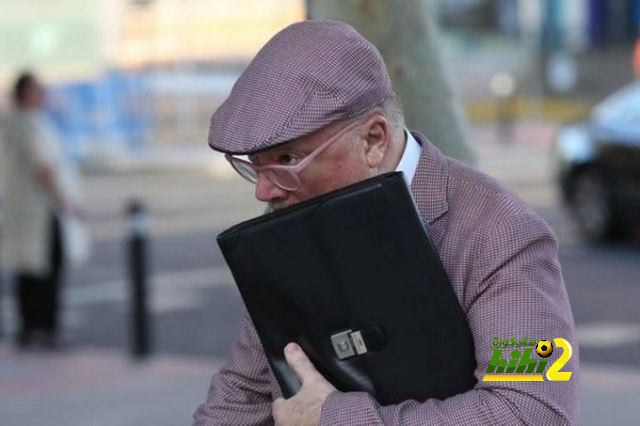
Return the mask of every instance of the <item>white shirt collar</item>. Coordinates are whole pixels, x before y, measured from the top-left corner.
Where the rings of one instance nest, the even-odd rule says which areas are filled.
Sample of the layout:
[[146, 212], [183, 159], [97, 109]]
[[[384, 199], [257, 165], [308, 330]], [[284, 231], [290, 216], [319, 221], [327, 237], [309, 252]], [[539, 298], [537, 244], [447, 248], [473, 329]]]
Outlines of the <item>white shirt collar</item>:
[[395, 171], [402, 171], [407, 185], [410, 187], [418, 165], [422, 148], [416, 139], [412, 136], [411, 132], [405, 129], [406, 141], [406, 145], [401, 159]]

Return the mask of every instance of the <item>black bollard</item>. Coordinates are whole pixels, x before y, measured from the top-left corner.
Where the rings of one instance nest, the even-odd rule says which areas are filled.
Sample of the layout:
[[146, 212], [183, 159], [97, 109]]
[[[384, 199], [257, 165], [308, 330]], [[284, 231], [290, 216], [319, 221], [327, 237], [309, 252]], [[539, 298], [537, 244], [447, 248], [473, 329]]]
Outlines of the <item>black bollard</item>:
[[4, 275], [2, 270], [0, 268], [0, 340], [4, 337], [3, 318], [3, 313], [2, 309], [3, 301], [3, 287], [5, 283], [4, 282]]
[[[4, 276], [4, 271], [0, 268], [0, 341], [4, 337], [3, 314], [2, 308], [3, 302], [3, 293], [4, 289], [3, 286], [5, 285]], [[0, 209], [0, 238], [2, 238], [2, 223], [3, 219], [2, 215], [2, 211]]]
[[515, 78], [510, 72], [501, 72], [494, 75], [491, 79], [490, 86], [496, 100], [496, 119], [497, 133], [499, 140], [502, 144], [509, 144], [513, 143], [515, 139], [514, 124], [516, 112], [516, 96], [515, 98], [516, 82]]
[[506, 97], [497, 97], [497, 126], [499, 139], [500, 143], [507, 145], [508, 144], [513, 144], [515, 140], [514, 121], [515, 110], [516, 106], [514, 95], [507, 95]]
[[128, 206], [128, 215], [130, 227], [130, 232], [128, 244], [129, 272], [131, 283], [131, 326], [130, 343], [131, 355], [137, 359], [143, 359], [151, 353], [150, 329], [148, 306], [148, 284], [149, 279], [148, 268], [148, 224], [147, 213], [142, 202], [133, 199]]

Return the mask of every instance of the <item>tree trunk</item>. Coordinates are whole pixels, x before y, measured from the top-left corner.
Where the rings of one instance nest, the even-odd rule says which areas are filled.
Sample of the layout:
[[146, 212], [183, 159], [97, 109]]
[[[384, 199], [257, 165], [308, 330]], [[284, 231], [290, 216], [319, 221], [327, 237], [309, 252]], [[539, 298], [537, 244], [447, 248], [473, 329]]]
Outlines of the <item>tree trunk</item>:
[[473, 165], [476, 163], [476, 156], [468, 140], [468, 131], [461, 103], [447, 74], [440, 50], [436, 25], [427, 5], [428, 0], [306, 0], [308, 19], [329, 19], [347, 22], [378, 47], [386, 63], [396, 91], [403, 103], [407, 127], [419, 131], [447, 155]]

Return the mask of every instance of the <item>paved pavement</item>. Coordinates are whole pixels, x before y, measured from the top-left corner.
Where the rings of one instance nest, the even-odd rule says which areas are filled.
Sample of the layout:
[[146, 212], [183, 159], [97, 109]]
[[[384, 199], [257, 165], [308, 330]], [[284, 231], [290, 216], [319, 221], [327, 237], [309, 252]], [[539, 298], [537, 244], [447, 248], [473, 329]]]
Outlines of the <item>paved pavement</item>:
[[87, 348], [52, 354], [40, 352], [17, 352], [7, 344], [0, 344], [0, 423], [4, 426], [34, 426], [38, 425], [67, 426], [131, 426], [143, 424], [162, 426], [191, 424], [191, 416], [197, 405], [204, 398], [211, 373], [219, 368], [220, 361], [213, 359], [205, 360], [159, 356], [145, 362], [136, 362], [126, 358], [122, 352], [102, 351]]

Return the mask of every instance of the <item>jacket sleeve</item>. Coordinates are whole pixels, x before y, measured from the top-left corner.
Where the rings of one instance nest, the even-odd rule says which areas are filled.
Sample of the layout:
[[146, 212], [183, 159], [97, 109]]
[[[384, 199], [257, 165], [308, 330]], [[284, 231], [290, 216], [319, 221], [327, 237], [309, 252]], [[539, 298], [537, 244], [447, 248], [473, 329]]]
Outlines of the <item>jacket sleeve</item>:
[[242, 317], [238, 336], [232, 347], [228, 361], [216, 375], [212, 378], [206, 402], [199, 406], [194, 414], [194, 426], [206, 426], [243, 425], [252, 426], [273, 425], [271, 410], [273, 398], [271, 391], [271, 371], [268, 365], [263, 349], [252, 322], [245, 310]]
[[[396, 405], [382, 407], [367, 393], [332, 393], [323, 406], [319, 425], [401, 425], [405, 426], [420, 425], [464, 424], [473, 425], [559, 424], [578, 424], [578, 356], [572, 315], [558, 260], [556, 239], [549, 227], [534, 214], [520, 213], [477, 233], [466, 245], [462, 264], [470, 271], [466, 276], [465, 292], [472, 292], [464, 296], [468, 320], [474, 338], [477, 364], [475, 375], [478, 382], [472, 390], [444, 400], [429, 399], [422, 403], [406, 401]], [[538, 340], [566, 339], [573, 346], [573, 356], [561, 371], [572, 371], [570, 381], [549, 381], [545, 376], [542, 382], [482, 382], [493, 352], [489, 344], [497, 337], [502, 340], [514, 337], [518, 339], [526, 337]], [[563, 349], [557, 348], [548, 359], [546, 370], [560, 357]], [[509, 360], [512, 347], [504, 350], [501, 358]]]

